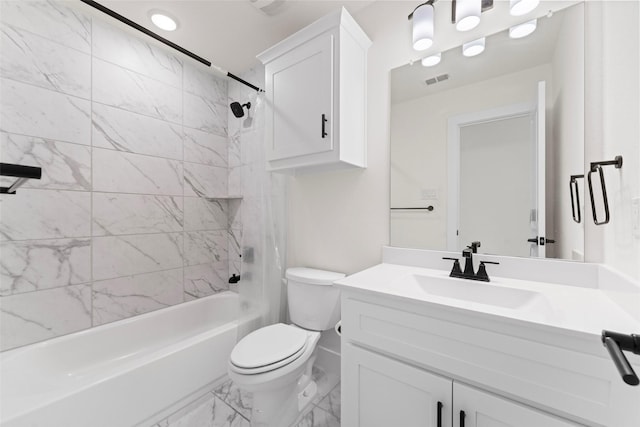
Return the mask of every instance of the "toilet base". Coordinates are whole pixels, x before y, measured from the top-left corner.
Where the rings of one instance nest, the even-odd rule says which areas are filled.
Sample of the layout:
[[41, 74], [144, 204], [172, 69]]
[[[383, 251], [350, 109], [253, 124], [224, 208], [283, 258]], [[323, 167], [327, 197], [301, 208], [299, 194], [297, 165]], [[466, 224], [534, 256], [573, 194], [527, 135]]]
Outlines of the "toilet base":
[[313, 381], [306, 381], [306, 386], [302, 386], [300, 382], [292, 387], [285, 387], [275, 390], [254, 393], [251, 423], [251, 427], [289, 427], [310, 404], [317, 394], [317, 384]]

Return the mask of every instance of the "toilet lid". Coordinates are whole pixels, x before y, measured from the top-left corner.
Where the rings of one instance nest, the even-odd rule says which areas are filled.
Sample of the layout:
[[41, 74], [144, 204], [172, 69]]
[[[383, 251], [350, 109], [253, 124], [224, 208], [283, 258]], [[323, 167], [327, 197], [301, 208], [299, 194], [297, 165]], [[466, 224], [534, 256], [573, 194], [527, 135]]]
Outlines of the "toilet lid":
[[301, 354], [305, 347], [307, 340], [307, 332], [296, 327], [279, 323], [261, 328], [251, 333], [238, 342], [232, 351], [230, 358], [231, 363], [237, 367], [247, 369], [254, 369], [269, 366], [281, 362], [294, 360]]

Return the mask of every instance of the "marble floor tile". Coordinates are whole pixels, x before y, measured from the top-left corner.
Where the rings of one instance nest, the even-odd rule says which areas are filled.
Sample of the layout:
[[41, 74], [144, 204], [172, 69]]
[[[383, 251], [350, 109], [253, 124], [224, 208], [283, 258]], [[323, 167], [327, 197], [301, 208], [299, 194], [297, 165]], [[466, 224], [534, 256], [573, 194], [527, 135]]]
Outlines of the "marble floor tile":
[[234, 384], [232, 380], [229, 380], [213, 391], [213, 393], [241, 414], [247, 419], [251, 419], [252, 401], [252, 394], [247, 392], [243, 392]]
[[311, 411], [304, 416], [301, 421], [296, 424], [296, 427], [340, 427], [340, 420], [327, 412], [315, 406]]
[[339, 384], [318, 403], [317, 407], [321, 408], [335, 417], [340, 419], [341, 415], [341, 385]]
[[167, 422], [158, 424], [158, 426], [175, 427], [250, 427], [250, 423], [236, 411], [213, 394], [207, 394], [205, 399], [199, 400], [199, 405], [188, 413], [176, 419], [169, 418]]

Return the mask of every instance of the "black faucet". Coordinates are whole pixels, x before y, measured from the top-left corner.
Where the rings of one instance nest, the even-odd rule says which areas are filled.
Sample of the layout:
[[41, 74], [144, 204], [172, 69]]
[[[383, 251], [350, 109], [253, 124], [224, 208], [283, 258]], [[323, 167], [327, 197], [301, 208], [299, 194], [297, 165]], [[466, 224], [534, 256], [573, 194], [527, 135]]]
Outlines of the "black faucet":
[[480, 241], [475, 241], [469, 246], [462, 251], [462, 255], [465, 259], [465, 268], [462, 272], [458, 258], [451, 258], [445, 257], [442, 259], [453, 260], [454, 262], [452, 269], [450, 273], [450, 277], [470, 279], [471, 280], [484, 281], [489, 282], [490, 280], [486, 270], [485, 264], [499, 264], [498, 262], [482, 261], [480, 263], [477, 274], [474, 270], [473, 263], [473, 254], [477, 252], [477, 248], [481, 246]]

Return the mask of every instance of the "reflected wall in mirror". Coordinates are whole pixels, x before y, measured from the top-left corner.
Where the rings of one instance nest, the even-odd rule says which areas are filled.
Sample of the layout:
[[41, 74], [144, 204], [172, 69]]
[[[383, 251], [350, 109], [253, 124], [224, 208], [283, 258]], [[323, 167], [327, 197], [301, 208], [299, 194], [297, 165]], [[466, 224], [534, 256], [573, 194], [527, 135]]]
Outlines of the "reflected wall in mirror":
[[[569, 182], [571, 175], [582, 174], [584, 158], [584, 6], [580, 3], [538, 20], [537, 31], [523, 39], [511, 39], [507, 30], [486, 37], [486, 51], [476, 57], [464, 57], [460, 47], [443, 52], [441, 63], [432, 67], [423, 67], [419, 61], [392, 70], [391, 75], [390, 242], [391, 246], [459, 251], [474, 241], [482, 241], [479, 252], [504, 255], [550, 257], [578, 260], [583, 258], [584, 226], [573, 220]], [[582, 193], [584, 182], [577, 182]]]

